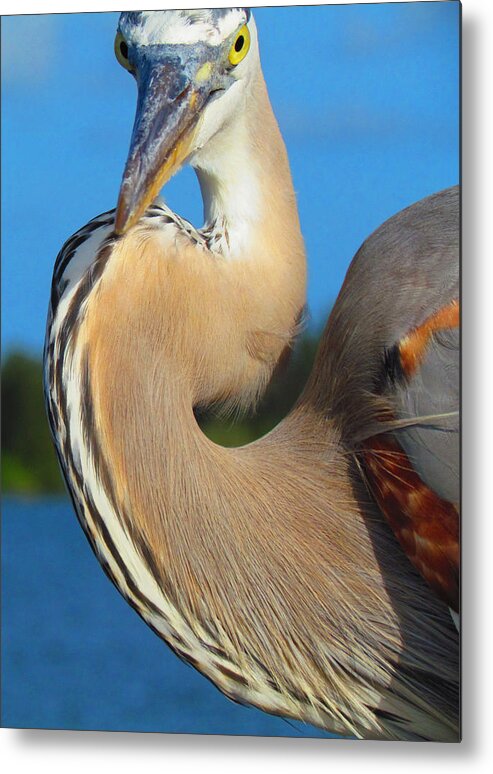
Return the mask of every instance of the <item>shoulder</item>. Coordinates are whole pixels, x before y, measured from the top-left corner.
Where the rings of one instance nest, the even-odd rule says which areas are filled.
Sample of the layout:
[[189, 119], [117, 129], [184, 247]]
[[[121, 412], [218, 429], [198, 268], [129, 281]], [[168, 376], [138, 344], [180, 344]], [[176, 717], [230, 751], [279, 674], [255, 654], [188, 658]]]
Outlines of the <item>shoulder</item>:
[[375, 417], [374, 397], [380, 390], [389, 353], [412, 333], [431, 321], [459, 297], [459, 189], [452, 188], [430, 196], [401, 211], [380, 226], [363, 244], [354, 257], [330, 317], [322, 342], [325, 376], [331, 403], [346, 429], [350, 439], [360, 436]]
[[459, 277], [460, 221], [460, 196], [458, 187], [453, 187], [427, 197], [411, 205], [390, 218], [367, 238], [355, 256], [347, 276], [347, 284], [362, 282], [375, 292], [375, 297], [385, 304], [394, 302], [396, 290], [409, 316], [414, 300], [416, 317], [409, 323], [420, 324], [419, 311], [425, 297], [428, 301], [425, 317], [429, 312], [429, 305], [446, 303], [449, 298], [457, 293]]
[[[434, 255], [443, 250], [452, 251], [458, 254], [459, 243], [458, 239], [460, 224], [460, 194], [459, 187], [455, 186], [429, 196], [414, 203], [395, 214], [378, 227], [364, 242], [357, 255], [360, 260], [367, 254], [378, 252], [382, 258], [393, 255], [398, 250], [401, 263], [412, 259], [414, 263], [432, 250]], [[386, 248], [383, 253], [381, 247]]]
[[377, 344], [389, 348], [412, 329], [422, 324], [425, 319], [459, 295], [459, 268], [460, 230], [459, 189], [455, 186], [421, 200], [401, 211], [382, 224], [363, 244], [354, 257], [334, 309], [341, 324], [358, 333], [371, 349]]

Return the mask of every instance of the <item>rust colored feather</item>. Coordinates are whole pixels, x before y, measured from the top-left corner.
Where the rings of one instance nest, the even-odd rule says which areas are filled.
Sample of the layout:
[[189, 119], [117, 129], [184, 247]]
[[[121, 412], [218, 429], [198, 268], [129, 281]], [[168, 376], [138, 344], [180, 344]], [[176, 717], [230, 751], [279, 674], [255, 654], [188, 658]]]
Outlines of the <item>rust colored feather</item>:
[[427, 486], [414, 470], [408, 457], [395, 439], [388, 433], [370, 439], [363, 445], [363, 455], [371, 489], [377, 502], [410, 560], [439, 596], [458, 612], [459, 605], [459, 517], [457, 509], [453, 504], [442, 499]]

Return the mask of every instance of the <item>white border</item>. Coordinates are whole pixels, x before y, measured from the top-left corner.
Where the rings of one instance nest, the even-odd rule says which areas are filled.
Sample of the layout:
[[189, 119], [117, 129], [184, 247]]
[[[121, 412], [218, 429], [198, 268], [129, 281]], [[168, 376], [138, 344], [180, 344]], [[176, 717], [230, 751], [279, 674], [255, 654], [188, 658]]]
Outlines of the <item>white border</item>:
[[[492, 51], [491, 28], [493, 5], [489, 0], [463, 0], [463, 22], [464, 212], [464, 270], [463, 275], [464, 323], [464, 551], [465, 562], [463, 631], [464, 637], [463, 707], [464, 739], [462, 745], [415, 744], [193, 736], [1, 730], [0, 742], [3, 771], [14, 772], [42, 769], [53, 774], [111, 770], [123, 773], [139, 771], [179, 772], [250, 773], [253, 767], [299, 774], [300, 769], [316, 772], [356, 772], [386, 774], [406, 774], [421, 769], [424, 774], [449, 774], [464, 768], [474, 772], [490, 771], [493, 759], [492, 694], [493, 643], [490, 636], [492, 604], [490, 594], [493, 513], [488, 515], [493, 458], [491, 450], [493, 373], [490, 367], [493, 350], [491, 332], [493, 280], [493, 249], [487, 236], [492, 218], [491, 168], [493, 128], [491, 98]], [[135, 0], [131, 3], [106, 0], [65, 3], [50, 1], [4, 0], [2, 13], [28, 13], [163, 8], [163, 2]], [[172, 7], [187, 7], [191, 4], [175, 1]], [[193, 0], [195, 8], [209, 4]], [[292, 4], [271, 1], [269, 5]]]

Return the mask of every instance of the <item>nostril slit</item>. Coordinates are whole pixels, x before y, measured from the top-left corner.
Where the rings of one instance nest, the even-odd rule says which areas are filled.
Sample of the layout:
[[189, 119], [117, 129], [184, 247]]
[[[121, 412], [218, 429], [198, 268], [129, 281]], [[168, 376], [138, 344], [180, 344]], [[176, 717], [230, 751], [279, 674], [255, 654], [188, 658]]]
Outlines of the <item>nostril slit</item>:
[[189, 82], [178, 95], [178, 98], [183, 97], [189, 90], [190, 92], [191, 85]]

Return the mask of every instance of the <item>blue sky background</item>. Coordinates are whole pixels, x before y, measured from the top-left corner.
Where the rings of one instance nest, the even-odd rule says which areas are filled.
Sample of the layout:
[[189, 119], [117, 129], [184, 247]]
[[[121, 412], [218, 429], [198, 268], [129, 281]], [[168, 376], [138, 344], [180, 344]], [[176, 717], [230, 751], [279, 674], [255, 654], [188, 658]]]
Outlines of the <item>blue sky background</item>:
[[[458, 2], [446, 2], [256, 9], [264, 71], [271, 97], [288, 148], [309, 260], [308, 302], [314, 322], [321, 322], [335, 297], [352, 256], [366, 236], [399, 209], [428, 194], [458, 182]], [[93, 216], [115, 205], [134, 116], [136, 88], [132, 78], [118, 65], [112, 52], [117, 13], [3, 17], [2, 21], [2, 343], [6, 352], [15, 345], [41, 353], [53, 261], [66, 238]], [[200, 226], [203, 209], [193, 171], [185, 170], [166, 187], [165, 198], [175, 210]]]

